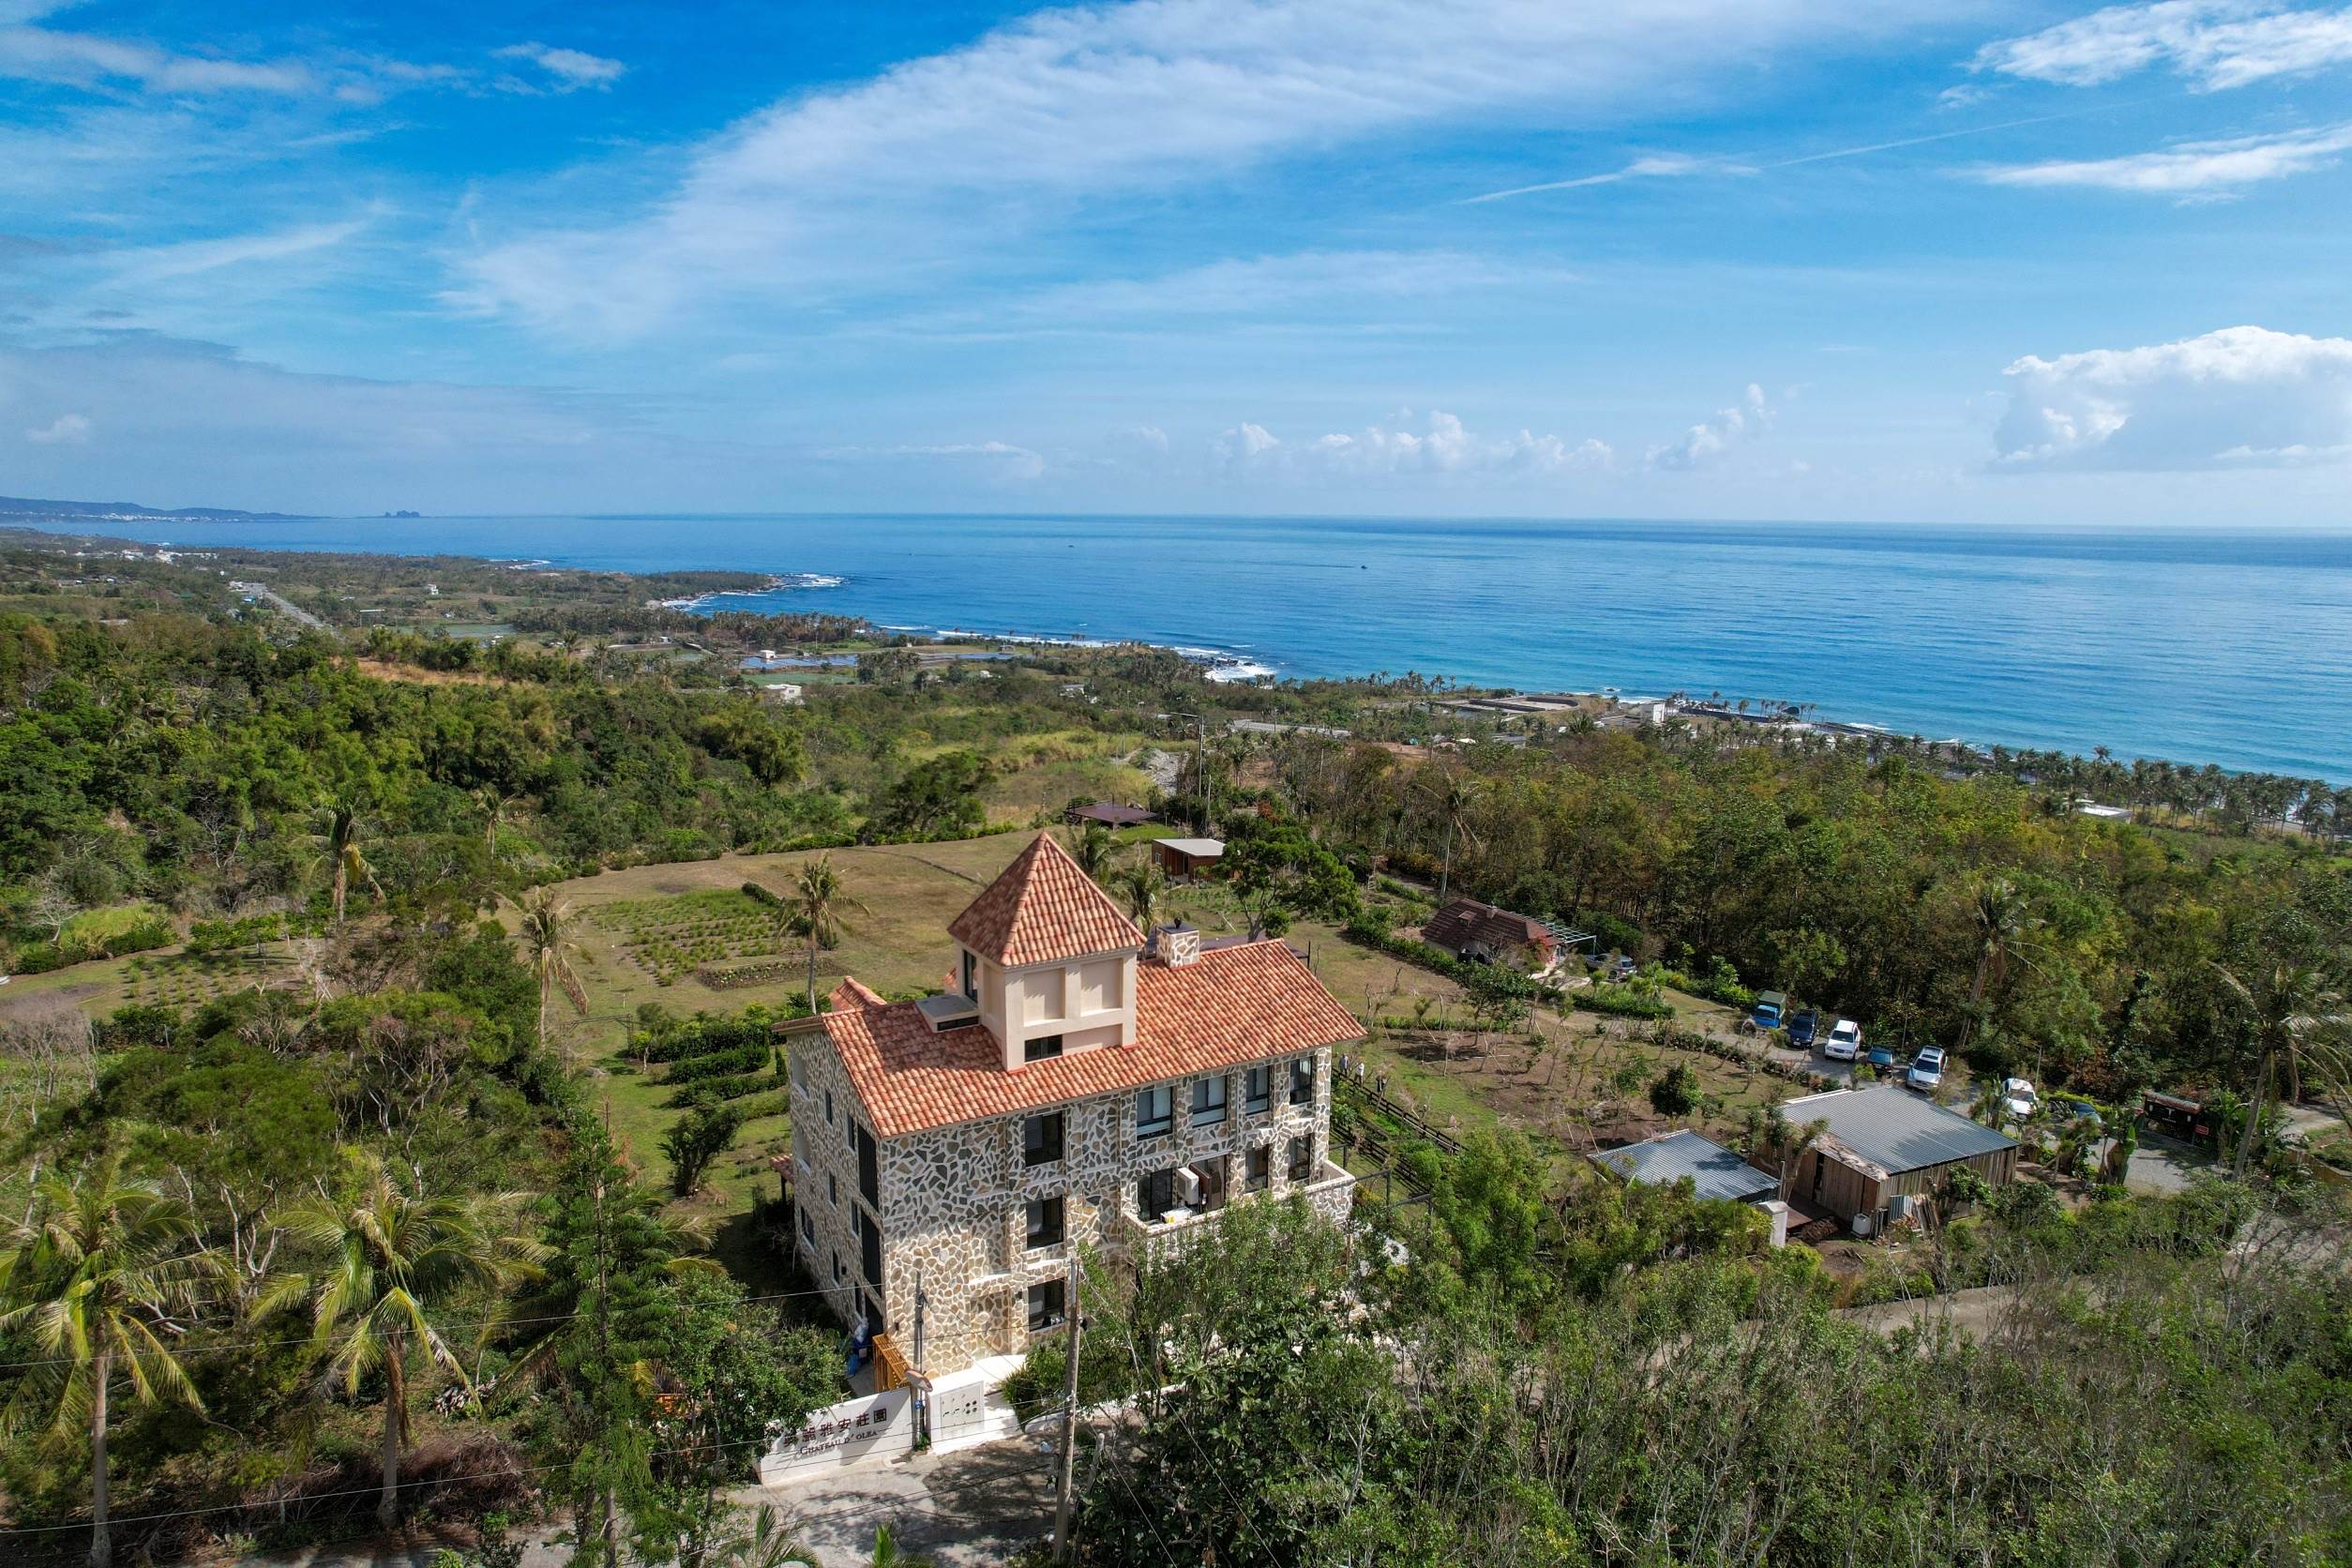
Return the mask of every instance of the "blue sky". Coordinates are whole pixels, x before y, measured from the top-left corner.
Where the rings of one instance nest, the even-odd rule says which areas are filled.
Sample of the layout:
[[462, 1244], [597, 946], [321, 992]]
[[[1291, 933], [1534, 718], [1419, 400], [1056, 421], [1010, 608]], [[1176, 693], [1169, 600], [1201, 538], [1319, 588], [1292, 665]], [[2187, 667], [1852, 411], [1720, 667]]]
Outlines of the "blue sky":
[[0, 493], [325, 511], [1019, 509], [1828, 519], [2005, 523], [2344, 525], [2352, 507], [2352, 9], [2224, 0], [2114, 7], [1931, 3], [1889, 8], [1791, 0], [1171, 0], [1039, 10], [973, 5], [62, 5], [0, 0]]

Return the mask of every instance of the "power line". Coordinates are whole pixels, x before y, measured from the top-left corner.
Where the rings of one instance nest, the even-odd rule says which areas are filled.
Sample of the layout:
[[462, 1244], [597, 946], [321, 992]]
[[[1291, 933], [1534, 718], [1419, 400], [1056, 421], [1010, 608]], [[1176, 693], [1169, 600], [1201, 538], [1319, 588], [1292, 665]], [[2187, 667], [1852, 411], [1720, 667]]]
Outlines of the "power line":
[[[219, 1353], [232, 1349], [279, 1348], [313, 1343], [315, 1334], [290, 1338], [216, 1341], [193, 1345], [174, 1353], [181, 1356]], [[570, 1321], [586, 1315], [588, 1309], [578, 1309], [566, 1313], [518, 1318], [495, 1316], [482, 1319], [447, 1320], [436, 1326], [446, 1329], [486, 1326], [519, 1326]], [[744, 1298], [744, 1304], [755, 1304], [834, 1294], [838, 1288], [821, 1288], [809, 1289], [772, 1293]], [[77, 1363], [82, 1357], [53, 1357], [0, 1363], [0, 1371]]]

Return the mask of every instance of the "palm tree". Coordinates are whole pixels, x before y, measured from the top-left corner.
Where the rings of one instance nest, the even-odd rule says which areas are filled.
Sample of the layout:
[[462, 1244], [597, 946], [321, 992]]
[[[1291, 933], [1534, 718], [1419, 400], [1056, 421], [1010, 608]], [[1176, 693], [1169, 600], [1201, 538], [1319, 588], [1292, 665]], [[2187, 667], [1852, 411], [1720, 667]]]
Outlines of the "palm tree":
[[847, 928], [839, 914], [844, 905], [865, 913], [865, 906], [848, 894], [843, 879], [832, 865], [829, 853], [821, 855], [804, 865], [795, 882], [799, 906], [799, 921], [807, 939], [807, 1003], [812, 1016], [818, 1009], [816, 981], [819, 948], [833, 946]]
[[1099, 883], [1108, 869], [1116, 848], [1116, 839], [1108, 828], [1099, 823], [1092, 823], [1084, 829], [1074, 845], [1073, 857], [1079, 867], [1088, 877]]
[[218, 1273], [207, 1255], [192, 1250], [199, 1230], [191, 1209], [149, 1182], [123, 1177], [116, 1150], [103, 1149], [77, 1184], [52, 1173], [37, 1183], [32, 1212], [11, 1228], [0, 1269], [0, 1329], [23, 1332], [44, 1359], [32, 1365], [5, 1408], [5, 1425], [11, 1433], [42, 1428], [62, 1440], [85, 1433], [91, 1451], [93, 1527], [89, 1560], [97, 1568], [111, 1562], [107, 1437], [113, 1391], [119, 1379], [142, 1407], [175, 1400], [202, 1412], [202, 1402], [167, 1340], [184, 1331], [176, 1317], [192, 1304], [196, 1288]]
[[285, 1276], [264, 1294], [257, 1310], [264, 1315], [300, 1302], [309, 1303], [313, 1346], [327, 1358], [322, 1382], [354, 1395], [367, 1374], [381, 1369], [385, 1380], [379, 1522], [388, 1531], [396, 1522], [400, 1460], [408, 1438], [408, 1378], [412, 1354], [418, 1350], [471, 1391], [471, 1380], [432, 1320], [445, 1295], [473, 1285], [496, 1289], [538, 1275], [537, 1262], [550, 1248], [505, 1227], [505, 1214], [524, 1195], [513, 1194], [462, 1199], [416, 1197], [401, 1190], [379, 1158], [369, 1155], [356, 1194], [343, 1200], [317, 1199], [294, 1206], [282, 1219], [289, 1236], [324, 1255], [319, 1273]]
[[1168, 895], [1167, 879], [1156, 865], [1147, 861], [1123, 868], [1115, 878], [1116, 889], [1125, 904], [1126, 912], [1148, 939], [1164, 909]]
[[343, 921], [348, 893], [353, 884], [364, 882], [381, 901], [384, 895], [360, 846], [368, 828], [354, 807], [342, 801], [318, 807], [314, 814], [320, 826], [309, 838], [331, 868], [332, 918], [339, 927]]
[[589, 1009], [585, 990], [573, 960], [580, 955], [574, 934], [579, 923], [571, 907], [545, 888], [533, 890], [521, 907], [520, 936], [529, 950], [539, 990], [538, 1044], [543, 1050], [547, 1047], [552, 997], [558, 988], [583, 1018]]
[[807, 1568], [818, 1568], [819, 1560], [813, 1550], [789, 1532], [773, 1504], [760, 1504], [751, 1532], [735, 1535], [722, 1545], [712, 1560], [728, 1568], [785, 1568], [789, 1564]]
[[1959, 1048], [1965, 1049], [1983, 1019], [1983, 1001], [1989, 986], [2004, 980], [2008, 967], [2035, 924], [2023, 894], [2007, 879], [1997, 875], [1981, 883], [1970, 908], [1978, 932], [1976, 962]]
[[869, 1559], [869, 1568], [935, 1568], [931, 1559], [907, 1554], [900, 1549], [889, 1526], [883, 1525], [877, 1529], [875, 1540]]
[[1434, 780], [1425, 770], [1420, 780], [1422, 792], [1440, 815], [1444, 834], [1438, 902], [1442, 906], [1447, 900], [1457, 836], [1467, 846], [1475, 847], [1476, 840], [1469, 822], [1470, 813], [1483, 793], [1483, 783], [1455, 765], [1440, 764], [1436, 768]]
[[2303, 1076], [2307, 1071], [2321, 1078], [2339, 1113], [2352, 1125], [2352, 1108], [2345, 1104], [2346, 1061], [2342, 1043], [2347, 1000], [2326, 974], [2307, 965], [2282, 960], [2244, 979], [2218, 962], [2213, 965], [2217, 977], [2249, 1018], [2257, 1062], [2256, 1082], [2233, 1161], [2232, 1177], [2242, 1179], [2262, 1113], [2270, 1101], [2279, 1067], [2287, 1071], [2289, 1102], [2301, 1100]]
[[484, 813], [487, 848], [494, 858], [497, 852], [499, 830], [506, 815], [511, 803], [510, 797], [495, 786], [486, 785], [475, 791], [473, 798]]

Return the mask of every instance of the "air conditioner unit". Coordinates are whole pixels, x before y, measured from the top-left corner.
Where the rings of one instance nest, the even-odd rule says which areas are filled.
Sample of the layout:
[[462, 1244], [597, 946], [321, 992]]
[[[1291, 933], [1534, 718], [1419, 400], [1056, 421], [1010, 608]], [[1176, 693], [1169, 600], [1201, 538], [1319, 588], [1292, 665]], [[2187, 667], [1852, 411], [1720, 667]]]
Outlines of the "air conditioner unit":
[[1196, 1206], [1199, 1203], [1202, 1194], [1202, 1183], [1198, 1173], [1189, 1168], [1184, 1168], [1175, 1172], [1173, 1184], [1174, 1194], [1179, 1203], [1186, 1207]]

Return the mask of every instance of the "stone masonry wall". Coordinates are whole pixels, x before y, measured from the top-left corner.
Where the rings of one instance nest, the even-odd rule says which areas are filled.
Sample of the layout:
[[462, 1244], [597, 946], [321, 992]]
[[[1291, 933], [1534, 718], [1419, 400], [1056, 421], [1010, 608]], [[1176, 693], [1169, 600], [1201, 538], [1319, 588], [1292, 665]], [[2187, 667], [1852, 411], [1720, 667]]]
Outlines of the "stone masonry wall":
[[[1087, 1245], [1121, 1244], [1136, 1227], [1138, 1180], [1153, 1172], [1229, 1154], [1228, 1199], [1244, 1198], [1245, 1151], [1269, 1146], [1270, 1192], [1288, 1190], [1287, 1144], [1294, 1136], [1310, 1138], [1309, 1184], [1326, 1176], [1331, 1052], [1318, 1049], [1313, 1104], [1296, 1107], [1288, 1104], [1289, 1063], [1299, 1053], [1274, 1059], [1273, 1103], [1264, 1114], [1244, 1114], [1245, 1067], [1228, 1072], [1227, 1119], [1199, 1129], [1190, 1124], [1189, 1079], [1177, 1080], [1174, 1125], [1165, 1136], [1138, 1138], [1134, 1090], [1064, 1105], [1064, 1158], [1033, 1168], [1022, 1165], [1022, 1115], [967, 1123], [889, 1140], [881, 1149], [885, 1314], [899, 1343], [912, 1354], [913, 1295], [918, 1277], [928, 1299], [923, 1360], [934, 1376], [957, 1369], [983, 1356], [1023, 1353], [1029, 1346], [1028, 1290], [1033, 1284], [1065, 1276], [1067, 1244], [1025, 1250], [1026, 1205], [1032, 1198], [1063, 1197], [1066, 1235]], [[1349, 1198], [1344, 1186], [1313, 1196], [1317, 1208], [1343, 1216]], [[854, 1191], [854, 1157], [837, 1135], [845, 1196]], [[827, 1059], [839, 1102], [845, 1090], [829, 1048], [816, 1040], [814, 1055]], [[820, 1243], [835, 1245], [821, 1224]]]

